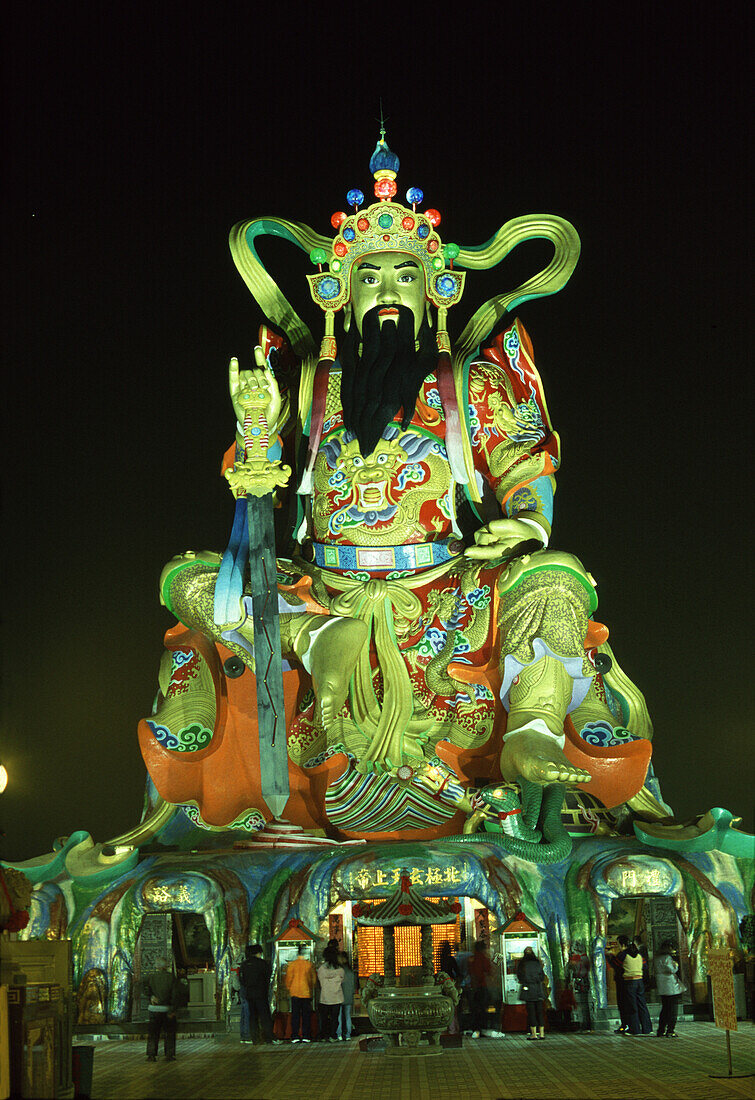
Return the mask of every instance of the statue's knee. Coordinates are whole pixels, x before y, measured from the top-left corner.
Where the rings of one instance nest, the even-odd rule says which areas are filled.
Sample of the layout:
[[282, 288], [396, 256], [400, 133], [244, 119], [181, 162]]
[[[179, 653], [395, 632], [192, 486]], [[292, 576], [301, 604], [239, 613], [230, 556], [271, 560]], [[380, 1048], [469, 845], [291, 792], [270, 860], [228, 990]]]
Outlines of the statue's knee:
[[498, 594], [501, 599], [517, 597], [525, 592], [546, 596], [552, 592], [571, 593], [583, 603], [589, 615], [597, 608], [597, 597], [594, 579], [577, 557], [571, 553], [549, 549], [535, 552], [515, 560], [500, 576], [498, 582]]
[[160, 575], [159, 588], [161, 604], [183, 621], [179, 610], [191, 606], [207, 592], [208, 588], [214, 589], [215, 579], [222, 559], [220, 554], [209, 551], [196, 552], [188, 551], [171, 559], [164, 567]]

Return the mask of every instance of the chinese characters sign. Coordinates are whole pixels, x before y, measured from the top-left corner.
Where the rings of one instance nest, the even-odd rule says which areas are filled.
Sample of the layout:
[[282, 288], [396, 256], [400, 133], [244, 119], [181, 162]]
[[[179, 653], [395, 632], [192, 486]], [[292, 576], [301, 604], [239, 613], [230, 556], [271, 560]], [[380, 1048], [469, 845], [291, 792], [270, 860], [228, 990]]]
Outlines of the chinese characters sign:
[[675, 893], [682, 884], [678, 871], [671, 865], [659, 860], [642, 859], [644, 860], [623, 860], [611, 866], [606, 875], [607, 884], [620, 896], [661, 894], [665, 895]]
[[405, 875], [410, 879], [412, 886], [422, 888], [436, 888], [456, 894], [467, 878], [466, 868], [452, 863], [441, 866], [430, 864], [424, 866], [412, 865], [381, 867], [378, 863], [356, 867], [345, 867], [338, 872], [344, 890], [351, 896], [371, 896], [377, 893], [390, 893], [398, 887], [402, 876]]
[[712, 990], [715, 1026], [720, 1029], [729, 1030], [738, 1030], [736, 1013], [732, 963], [729, 948], [710, 948], [707, 955], [707, 968]]

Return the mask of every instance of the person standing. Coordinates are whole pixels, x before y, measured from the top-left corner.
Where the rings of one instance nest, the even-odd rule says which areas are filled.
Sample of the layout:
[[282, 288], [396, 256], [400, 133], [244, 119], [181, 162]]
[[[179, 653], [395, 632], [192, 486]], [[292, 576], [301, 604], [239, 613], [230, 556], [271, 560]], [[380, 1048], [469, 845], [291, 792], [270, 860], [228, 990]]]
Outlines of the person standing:
[[584, 950], [583, 941], [577, 939], [574, 943], [574, 949], [570, 959], [570, 968], [573, 980], [573, 986], [579, 1010], [581, 1029], [589, 1032], [593, 1031], [590, 1001], [590, 959]]
[[340, 952], [338, 956], [338, 962], [344, 973], [342, 984], [343, 1001], [340, 1012], [337, 1033], [337, 1038], [344, 1041], [351, 1038], [352, 1030], [352, 1012], [356, 983], [356, 975], [348, 964], [348, 957], [345, 952]]
[[577, 1006], [575, 997], [570, 978], [567, 978], [558, 998], [558, 1010], [561, 1030], [570, 1031], [577, 1026], [572, 1021], [572, 1015]]
[[488, 981], [492, 971], [492, 965], [487, 951], [487, 947], [484, 941], [478, 941], [475, 945], [474, 954], [469, 963], [468, 969], [470, 978], [470, 993], [472, 1020], [472, 1038], [479, 1038], [487, 1023], [488, 991]]
[[269, 1001], [269, 988], [271, 976], [271, 965], [262, 958], [262, 948], [260, 944], [253, 944], [246, 947], [246, 957], [239, 970], [239, 981], [241, 989], [241, 1008], [240, 1037], [242, 1043], [257, 1042], [267, 1044], [272, 1042], [273, 1032]]
[[672, 940], [666, 940], [661, 944], [659, 957], [655, 960], [656, 987], [663, 1003], [658, 1023], [657, 1037], [678, 1037], [675, 1030], [680, 1002], [686, 988], [680, 978], [680, 968], [678, 960], [675, 956], [675, 946]]
[[449, 975], [457, 986], [460, 984], [461, 975], [459, 966], [454, 956], [450, 942], [446, 940], [442, 943], [439, 959], [439, 969], [443, 972]]
[[320, 985], [320, 1011], [321, 1037], [322, 1041], [335, 1042], [338, 1019], [344, 999], [343, 989], [344, 969], [340, 966], [337, 948], [328, 945], [323, 954], [323, 961], [317, 971], [317, 975]]
[[[439, 968], [441, 972], [447, 974], [452, 980], [457, 988], [460, 988], [461, 982], [461, 970], [454, 956], [451, 944], [447, 940], [442, 943], [439, 959]], [[448, 1028], [449, 1034], [459, 1034], [461, 1029], [459, 1020], [460, 1012], [458, 1006], [454, 1006], [454, 1016]]]
[[525, 1002], [527, 1011], [527, 1021], [530, 1031], [529, 1040], [544, 1039], [544, 1004], [546, 996], [545, 983], [545, 974], [540, 960], [535, 953], [532, 947], [526, 946], [517, 968], [517, 976], [521, 989], [521, 999]]
[[145, 980], [145, 993], [149, 997], [148, 1014], [147, 1062], [156, 1062], [161, 1032], [164, 1033], [164, 1053], [167, 1061], [176, 1060], [176, 1043], [177, 1015], [175, 999], [177, 991], [173, 975], [169, 969], [166, 958], [158, 958], [155, 964], [156, 970]]
[[305, 955], [306, 945], [302, 943], [298, 948], [298, 956], [287, 965], [284, 979], [291, 1001], [291, 1031], [292, 1043], [305, 1042], [309, 1043], [311, 1039], [312, 994], [315, 986], [315, 972], [313, 964]]
[[645, 961], [634, 941], [630, 941], [628, 946], [618, 954], [617, 960], [622, 966], [625, 985], [628, 1022], [628, 1034], [635, 1035], [648, 1035], [652, 1033], [652, 1026], [646, 1002], [643, 975]]
[[619, 962], [618, 955], [628, 947], [630, 941], [626, 935], [620, 935], [617, 939], [618, 950], [614, 953], [607, 954], [606, 959], [613, 972], [616, 992], [616, 1002], [620, 1020], [619, 1026], [615, 1031], [618, 1035], [629, 1031], [629, 1016], [627, 1006], [626, 987], [624, 979], [623, 965]]

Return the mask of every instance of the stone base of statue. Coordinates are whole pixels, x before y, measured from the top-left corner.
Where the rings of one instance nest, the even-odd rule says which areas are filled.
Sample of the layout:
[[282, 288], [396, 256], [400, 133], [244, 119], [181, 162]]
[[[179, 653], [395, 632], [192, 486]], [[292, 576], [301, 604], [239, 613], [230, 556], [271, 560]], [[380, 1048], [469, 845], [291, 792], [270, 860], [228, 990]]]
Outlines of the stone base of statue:
[[[385, 1054], [400, 1056], [409, 1055], [424, 1056], [441, 1054], [440, 1035], [447, 1030], [453, 1018], [454, 1008], [452, 1000], [441, 992], [436, 984], [409, 987], [385, 986], [368, 1002], [369, 1018], [375, 1030], [386, 1036], [390, 1041]], [[423, 1033], [428, 1035], [428, 1044], [421, 1043]]]

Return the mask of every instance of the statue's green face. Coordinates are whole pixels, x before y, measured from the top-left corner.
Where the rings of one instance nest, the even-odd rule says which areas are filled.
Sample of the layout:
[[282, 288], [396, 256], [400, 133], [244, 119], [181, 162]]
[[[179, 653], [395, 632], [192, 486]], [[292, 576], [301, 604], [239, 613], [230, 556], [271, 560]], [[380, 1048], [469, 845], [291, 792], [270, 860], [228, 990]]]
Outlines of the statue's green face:
[[415, 320], [415, 339], [418, 334], [426, 308], [425, 277], [421, 265], [409, 254], [396, 251], [370, 253], [356, 265], [351, 275], [351, 304], [354, 322], [361, 336], [363, 318], [368, 311], [376, 306], [387, 312], [379, 314], [380, 325], [391, 316], [397, 322], [397, 316], [389, 311], [400, 304], [411, 310]]

